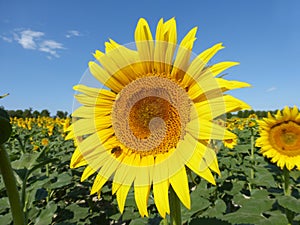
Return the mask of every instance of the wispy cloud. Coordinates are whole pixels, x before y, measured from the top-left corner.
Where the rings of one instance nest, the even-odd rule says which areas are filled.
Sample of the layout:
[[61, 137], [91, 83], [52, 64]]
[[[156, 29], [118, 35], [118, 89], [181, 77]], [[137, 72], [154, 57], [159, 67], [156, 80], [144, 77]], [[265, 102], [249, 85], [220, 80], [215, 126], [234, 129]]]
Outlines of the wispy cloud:
[[0, 34], [0, 37], [2, 40], [10, 43], [15, 42], [19, 44], [25, 49], [30, 50], [34, 50], [42, 52], [47, 53], [47, 58], [51, 59], [53, 57], [59, 58], [60, 56], [58, 50], [62, 50], [65, 49], [62, 43], [60, 43], [54, 40], [48, 39], [47, 40], [46, 35], [44, 32], [31, 30], [32, 29], [16, 29], [11, 33], [11, 37], [7, 36], [8, 35], [2, 36]]
[[51, 40], [47, 40], [43, 41], [43, 42], [39, 44], [39, 49], [37, 50], [48, 53], [53, 56], [55, 57], [59, 57], [58, 53], [57, 55], [57, 50], [60, 49], [64, 49], [63, 45], [61, 43]]
[[265, 90], [267, 92], [272, 92], [278, 89], [276, 88], [278, 87], [273, 86]]
[[10, 43], [14, 40], [13, 39], [9, 37], [0, 35], [0, 38], [4, 41]]
[[77, 36], [81, 36], [80, 32], [76, 30], [70, 30], [66, 32], [68, 33], [64, 36], [67, 38], [76, 37]]
[[27, 49], [36, 49], [38, 44], [36, 43], [45, 35], [43, 32], [28, 30], [24, 30], [18, 33], [14, 33], [15, 40], [24, 48]]

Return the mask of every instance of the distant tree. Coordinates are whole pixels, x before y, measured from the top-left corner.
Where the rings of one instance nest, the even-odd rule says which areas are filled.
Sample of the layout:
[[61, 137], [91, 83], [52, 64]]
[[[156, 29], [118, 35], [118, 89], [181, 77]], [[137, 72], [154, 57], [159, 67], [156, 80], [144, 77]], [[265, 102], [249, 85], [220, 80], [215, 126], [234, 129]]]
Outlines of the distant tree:
[[40, 112], [36, 110], [34, 112], [33, 110], [32, 117], [36, 118], [40, 116]]
[[229, 113], [226, 113], [226, 118], [230, 119], [231, 117], [232, 119], [233, 114], [231, 112], [227, 112]]
[[45, 109], [41, 111], [40, 116], [43, 117], [49, 117], [50, 116], [50, 112], [46, 109]]
[[24, 118], [28, 118], [32, 117], [32, 108], [30, 107], [29, 109], [25, 109], [23, 112], [23, 116]]
[[15, 111], [15, 116], [13, 117], [22, 118], [23, 118], [23, 111], [19, 109]]
[[243, 118], [243, 111], [238, 111], [237, 115], [239, 118]]
[[58, 111], [57, 110], [56, 117], [62, 118], [66, 118], [68, 116], [68, 112]]

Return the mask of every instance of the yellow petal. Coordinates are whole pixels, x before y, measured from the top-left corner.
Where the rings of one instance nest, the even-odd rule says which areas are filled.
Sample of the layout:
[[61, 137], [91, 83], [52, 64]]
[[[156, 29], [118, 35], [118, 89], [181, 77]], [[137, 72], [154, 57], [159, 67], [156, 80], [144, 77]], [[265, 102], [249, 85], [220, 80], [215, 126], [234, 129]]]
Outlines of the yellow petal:
[[95, 179], [92, 187], [90, 193], [91, 195], [97, 192], [100, 192], [102, 187], [103, 187], [103, 186], [107, 181], [108, 180], [105, 176], [104, 178], [101, 174], [98, 174]]
[[110, 178], [112, 174], [116, 171], [120, 164], [121, 163], [112, 156], [110, 158], [109, 156], [101, 169], [100, 168], [99, 174], [103, 175], [102, 176], [107, 178], [108, 179]]
[[134, 189], [134, 191], [135, 201], [137, 205], [139, 212], [142, 217], [147, 216], [148, 218], [148, 213], [147, 208], [150, 191], [150, 185], [146, 186], [136, 186], [135, 184]]
[[[200, 119], [212, 120], [217, 117], [224, 114], [224, 113], [242, 110], [249, 109], [251, 109], [251, 106], [240, 100], [229, 95], [226, 95], [212, 99], [210, 99], [207, 101], [200, 102], [195, 104], [197, 111], [197, 117], [202, 118]], [[196, 118], [191, 118], [194, 119]]]
[[90, 175], [94, 174], [96, 171], [93, 167], [89, 166], [87, 166], [83, 172], [82, 176], [81, 177], [81, 182], [82, 182], [87, 179]]
[[[124, 86], [123, 84], [118, 81], [114, 78], [106, 71], [99, 65], [95, 62], [89, 62], [89, 68], [92, 75], [104, 85], [108, 87], [117, 93], [121, 91]], [[104, 56], [101, 59], [103, 62]]]
[[174, 18], [172, 18], [164, 23], [162, 18], [159, 22], [157, 26], [156, 33], [155, 47], [154, 56], [154, 66], [155, 70], [159, 73], [164, 73], [169, 74], [171, 71], [171, 66], [175, 49], [176, 49], [177, 35], [176, 26], [176, 22]]
[[[184, 148], [188, 149], [193, 152], [186, 154], [181, 153], [182, 158], [184, 158], [186, 165], [198, 175], [202, 177], [208, 181], [213, 184], [215, 184], [215, 182], [214, 178], [209, 169], [209, 165], [206, 162], [204, 158], [205, 153], [207, 148], [209, 147], [205, 146], [195, 139], [189, 134], [187, 133], [184, 138], [184, 141], [179, 142], [178, 146], [180, 146], [177, 148]], [[211, 160], [208, 158], [207, 156], [207, 160]]]
[[141, 18], [138, 22], [135, 32], [135, 38], [136, 44], [140, 59], [144, 62], [143, 64], [144, 74], [146, 74], [152, 72], [153, 66], [153, 65], [154, 44], [151, 31], [147, 22], [144, 18]]
[[237, 62], [222, 62], [215, 64], [212, 66], [208, 68], [211, 73], [215, 76], [216, 76], [225, 70], [233, 66], [239, 65], [239, 63]]
[[76, 121], [69, 127], [73, 127], [74, 132], [75, 136], [80, 136], [87, 135], [93, 133], [97, 132], [96, 131], [95, 123], [93, 119], [81, 119]]
[[140, 159], [139, 160], [139, 155], [135, 154], [128, 155], [124, 154], [117, 159], [121, 162], [114, 176], [114, 183], [117, 183], [130, 186], [135, 178], [136, 174], [136, 172], [139, 168], [138, 166]]
[[239, 88], [250, 87], [251, 85], [245, 82], [235, 81], [231, 81], [220, 78], [216, 78], [216, 80], [218, 84], [220, 89], [222, 89], [223, 92], [230, 90], [236, 89]]
[[187, 131], [196, 139], [208, 140], [212, 139], [219, 140], [232, 139], [236, 138], [236, 135], [227, 130], [223, 127], [207, 120], [196, 119], [189, 122], [186, 127], [186, 131]]
[[117, 200], [120, 212], [123, 213], [126, 199], [128, 192], [130, 188], [130, 186], [124, 185], [122, 185], [118, 190], [116, 196], [117, 194]]
[[88, 96], [84, 94], [76, 94], [75, 97], [77, 101], [85, 106], [93, 107], [96, 106], [105, 108], [110, 109], [111, 109], [114, 102], [115, 101], [105, 99], [100, 97], [97, 98]]
[[123, 84], [127, 84], [132, 81], [136, 79], [138, 74], [139, 74], [139, 70], [134, 66], [135, 64], [139, 63], [139, 57], [138, 52], [127, 48], [125, 46], [121, 45], [110, 39], [110, 40], [109, 44], [107, 41], [106, 46], [110, 48], [110, 52], [107, 53], [108, 57], [113, 61], [119, 70], [117, 71], [111, 71], [109, 72], [114, 72], [113, 74], [116, 79], [121, 81]]
[[112, 111], [112, 109], [107, 107], [90, 107], [82, 106], [73, 111], [72, 116], [72, 117], [85, 118], [91, 118], [105, 116], [110, 115]]
[[189, 31], [189, 32], [180, 43], [174, 63], [174, 67], [173, 67], [171, 75], [172, 77], [176, 77], [180, 81], [183, 77], [185, 73], [185, 71], [187, 71], [191, 53], [191, 51], [193, 47], [194, 42], [196, 39], [195, 34], [196, 36], [197, 28], [198, 27], [196, 27]]
[[219, 43], [208, 49], [203, 52], [196, 57], [191, 63], [187, 70], [186, 74], [183, 79], [182, 84], [184, 87], [188, 87], [194, 82], [196, 82], [193, 80], [198, 80], [201, 75], [202, 75], [203, 71], [204, 68], [210, 59], [220, 50], [224, 48], [222, 45], [222, 43]]
[[153, 191], [155, 204], [160, 215], [164, 218], [165, 218], [167, 212], [168, 215], [170, 213], [168, 196], [169, 182], [170, 181], [166, 180], [159, 183], [154, 183], [153, 186]]
[[189, 192], [188, 181], [186, 173], [185, 167], [181, 167], [183, 168], [177, 172], [179, 173], [177, 173], [170, 178], [170, 183], [172, 186], [176, 194], [186, 208], [190, 209], [190, 196]]
[[87, 164], [87, 163], [84, 158], [80, 150], [78, 149], [80, 148], [76, 148], [71, 158], [70, 167], [71, 168], [75, 168], [83, 166]]

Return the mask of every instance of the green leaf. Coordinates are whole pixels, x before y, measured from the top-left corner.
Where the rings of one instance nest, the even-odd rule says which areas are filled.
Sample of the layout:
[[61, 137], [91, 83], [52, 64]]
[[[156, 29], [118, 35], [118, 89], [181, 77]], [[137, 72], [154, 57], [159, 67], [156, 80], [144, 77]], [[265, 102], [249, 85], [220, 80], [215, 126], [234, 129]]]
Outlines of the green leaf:
[[10, 123], [9, 117], [6, 111], [2, 109], [0, 109], [0, 144], [2, 144], [6, 142], [9, 138], [12, 132], [12, 127]]
[[57, 176], [57, 180], [53, 183], [50, 185], [50, 189], [54, 189], [62, 187], [70, 184], [72, 180], [72, 176], [67, 173], [62, 173]]
[[190, 223], [187, 224], [190, 225], [197, 225], [201, 224], [206, 225], [231, 225], [231, 224], [223, 220], [222, 220], [215, 218], [195, 218], [193, 219], [192, 219]]
[[211, 207], [202, 214], [201, 216], [205, 216], [212, 217], [221, 218], [225, 212], [226, 210], [226, 205], [224, 201], [220, 199], [217, 199], [214, 204], [215, 205]]
[[239, 146], [238, 144], [235, 148], [235, 151], [238, 153], [249, 153], [250, 149], [251, 149], [251, 145], [249, 144], [240, 144]]
[[181, 207], [182, 217], [182, 221], [184, 222], [191, 218], [191, 216], [198, 212], [208, 208], [210, 205], [211, 204], [210, 201], [202, 197], [200, 197], [198, 192], [195, 192], [197, 189], [195, 191], [191, 193], [191, 208], [190, 210], [185, 208], [186, 207]]
[[1, 224], [4, 224], [2, 225], [7, 224], [11, 224], [12, 220], [12, 216], [11, 213], [8, 213], [4, 215], [5, 216], [0, 215], [0, 220]]
[[85, 207], [78, 206], [78, 205], [74, 203], [70, 205], [65, 208], [69, 210], [74, 213], [72, 214], [74, 215], [73, 218], [68, 220], [70, 222], [77, 222], [81, 219], [83, 219], [87, 217], [88, 217], [89, 213], [89, 208]]
[[274, 187], [276, 187], [276, 183], [274, 179], [274, 178], [270, 172], [267, 171], [263, 173], [256, 173], [256, 177], [250, 182], [254, 184], [255, 184], [259, 186]]
[[12, 163], [12, 167], [15, 169], [22, 169], [27, 168], [25, 169], [30, 170], [36, 163], [37, 165], [37, 160], [40, 156], [40, 153], [38, 152], [32, 152], [30, 153], [26, 153], [21, 156], [20, 159], [13, 162]]
[[52, 219], [56, 210], [57, 210], [57, 205], [53, 202], [49, 202], [51, 203], [47, 204], [46, 208], [42, 210], [40, 214], [36, 220], [35, 221], [35, 225], [40, 225], [51, 224]]
[[288, 221], [285, 214], [282, 213], [278, 210], [276, 211], [267, 212], [265, 213], [271, 216], [268, 218], [268, 222], [269, 221], [271, 225], [277, 225], [288, 224]]
[[256, 224], [254, 225], [263, 224], [269, 224], [266, 218], [261, 215], [255, 214], [248, 212], [234, 212], [236, 213], [225, 214], [227, 215], [223, 216], [223, 219], [226, 220], [231, 223], [236, 225], [241, 224], [245, 225], [245, 224], [249, 225]]
[[278, 204], [285, 208], [286, 208], [294, 212], [299, 213], [300, 213], [300, 199], [297, 199], [291, 196], [282, 196], [277, 198], [278, 202]]
[[0, 200], [0, 213], [2, 213], [6, 211], [6, 210], [10, 208], [10, 204], [8, 198], [6, 197], [2, 197]]
[[148, 223], [148, 219], [146, 218], [137, 218], [139, 219], [134, 219], [128, 224], [131, 225], [147, 225]]

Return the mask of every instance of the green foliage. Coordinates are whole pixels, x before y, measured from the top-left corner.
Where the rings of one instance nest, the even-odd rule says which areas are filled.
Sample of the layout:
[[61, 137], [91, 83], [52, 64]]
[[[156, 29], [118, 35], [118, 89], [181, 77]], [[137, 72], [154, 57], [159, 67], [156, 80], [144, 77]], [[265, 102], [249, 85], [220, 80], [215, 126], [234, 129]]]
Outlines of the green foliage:
[[[5, 145], [8, 149], [17, 180], [27, 220], [27, 224], [44, 225], [50, 224], [67, 225], [101, 224], [106, 225], [116, 224], [135, 225], [160, 225], [165, 224], [163, 219], [159, 215], [154, 203], [151, 193], [148, 204], [149, 218], [141, 218], [136, 206], [133, 189], [129, 191], [126, 201], [124, 213], [120, 214], [115, 196], [111, 194], [111, 182], [107, 182], [102, 190], [100, 200], [96, 195], [90, 196], [89, 194], [95, 175], [83, 182], [79, 181], [84, 168], [69, 169], [70, 158], [75, 148], [72, 141], [65, 141], [58, 129], [54, 128], [53, 134], [49, 136], [49, 134], [38, 127], [34, 127], [30, 130], [23, 129], [15, 126], [12, 136]], [[222, 145], [218, 152], [218, 158], [221, 176], [216, 176], [216, 186], [212, 185], [192, 173], [189, 185], [191, 192], [191, 209], [187, 209], [182, 205], [182, 219], [184, 225], [196, 225], [200, 224], [211, 225], [251, 224], [260, 225], [281, 225], [289, 223], [286, 216], [286, 209], [292, 212], [292, 225], [300, 224], [300, 171], [294, 171], [290, 172], [291, 196], [284, 196], [282, 171], [263, 157], [253, 145], [251, 141], [251, 136], [257, 137], [256, 127], [241, 130], [234, 129], [239, 138], [238, 145], [233, 149], [226, 148]], [[9, 205], [3, 182], [0, 177], [0, 224], [12, 224], [12, 219], [9, 209]], [[46, 146], [41, 146], [34, 152], [32, 142], [43, 138], [48, 138], [50, 143]]]

